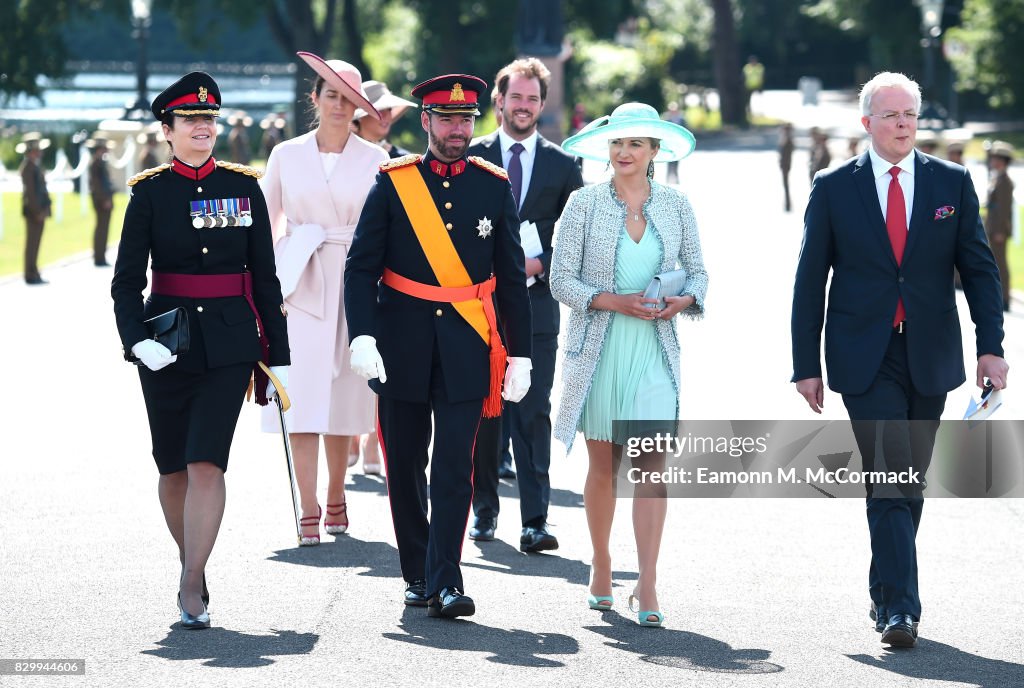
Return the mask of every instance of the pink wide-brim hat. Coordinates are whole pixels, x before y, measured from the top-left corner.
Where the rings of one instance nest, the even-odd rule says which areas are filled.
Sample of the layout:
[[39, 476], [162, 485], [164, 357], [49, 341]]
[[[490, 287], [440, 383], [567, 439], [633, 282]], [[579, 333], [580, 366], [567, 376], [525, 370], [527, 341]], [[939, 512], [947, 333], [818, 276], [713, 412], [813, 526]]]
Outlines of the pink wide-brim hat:
[[328, 83], [335, 88], [348, 100], [374, 118], [380, 120], [380, 115], [368, 98], [362, 86], [361, 74], [355, 66], [341, 60], [330, 60], [326, 61], [312, 53], [301, 51], [296, 53]]

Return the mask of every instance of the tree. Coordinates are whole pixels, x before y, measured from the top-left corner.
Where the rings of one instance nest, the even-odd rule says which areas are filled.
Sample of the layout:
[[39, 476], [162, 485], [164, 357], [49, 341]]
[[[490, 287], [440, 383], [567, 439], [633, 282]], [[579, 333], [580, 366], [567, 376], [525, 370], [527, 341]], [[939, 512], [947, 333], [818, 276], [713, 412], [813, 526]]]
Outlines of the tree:
[[963, 46], [964, 50], [951, 51], [951, 61], [957, 75], [957, 88], [973, 90], [985, 96], [990, 107], [1024, 111], [1024, 70], [1020, 69], [1024, 54], [1024, 0], [966, 0], [961, 17], [961, 27], [948, 30], [946, 40]]
[[745, 126], [747, 122], [744, 88], [739, 58], [732, 4], [731, 0], [711, 0], [714, 13], [713, 46], [713, 60], [716, 86], [719, 94], [722, 124]]
[[41, 98], [41, 90], [36, 80], [40, 76], [58, 78], [66, 76], [65, 65], [68, 50], [61, 34], [62, 27], [75, 17], [104, 9], [127, 18], [128, 4], [102, 0], [9, 0], [0, 4], [0, 99], [5, 100], [21, 94]]

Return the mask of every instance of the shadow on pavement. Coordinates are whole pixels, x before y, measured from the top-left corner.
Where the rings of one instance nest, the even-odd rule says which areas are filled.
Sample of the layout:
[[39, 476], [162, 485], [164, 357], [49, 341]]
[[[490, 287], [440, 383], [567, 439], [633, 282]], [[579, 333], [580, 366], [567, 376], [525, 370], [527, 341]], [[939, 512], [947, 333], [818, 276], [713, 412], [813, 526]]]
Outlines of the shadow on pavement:
[[366, 493], [375, 493], [383, 496], [387, 496], [387, 489], [386, 478], [383, 476], [368, 476], [356, 473], [354, 474], [350, 472], [349, 475], [351, 482], [345, 485], [345, 490]]
[[[564, 558], [554, 554], [539, 553], [527, 554], [519, 551], [518, 547], [497, 539], [489, 542], [476, 542], [472, 543], [480, 550], [480, 557], [486, 562], [498, 566], [492, 566], [474, 561], [463, 561], [462, 566], [501, 573], [558, 579], [562, 579], [568, 583], [586, 586], [589, 581], [590, 564], [576, 560]], [[638, 573], [630, 571], [613, 571], [613, 582], [626, 580], [630, 581], [638, 579]], [[581, 591], [581, 599], [585, 598], [586, 593]]]
[[[782, 666], [766, 661], [772, 652], [762, 649], [734, 649], [725, 642], [694, 633], [668, 628], [647, 628], [639, 626], [632, 619], [610, 612], [598, 612], [609, 625], [601, 626], [586, 626], [585, 628], [608, 638], [607, 647], [639, 654], [641, 660], [659, 665], [701, 672], [735, 674], [764, 674], [777, 673], [784, 670]], [[670, 611], [665, 615], [671, 624]]]
[[548, 668], [565, 667], [564, 663], [544, 655], [568, 655], [579, 653], [579, 643], [575, 638], [562, 634], [549, 634], [484, 626], [467, 619], [453, 620], [427, 617], [425, 609], [408, 607], [403, 613], [400, 626], [404, 633], [384, 633], [383, 637], [390, 640], [447, 651], [464, 651], [485, 653], [487, 661], [505, 665]]
[[982, 688], [1017, 688], [1024, 684], [1024, 665], [978, 656], [949, 645], [921, 638], [915, 649], [891, 650], [878, 657], [863, 654], [847, 655], [850, 659], [860, 663], [889, 671], [904, 677], [948, 683], [961, 683]]
[[296, 547], [275, 551], [267, 560], [295, 565], [328, 568], [367, 568], [367, 571], [361, 571], [356, 575], [387, 578], [401, 578], [401, 573], [397, 548], [385, 542], [358, 540], [347, 535], [335, 536], [321, 534], [321, 545], [310, 547]]
[[185, 630], [175, 623], [165, 639], [156, 643], [161, 648], [153, 650], [144, 650], [140, 653], [171, 660], [203, 660], [205, 666], [233, 668], [242, 668], [266, 666], [274, 663], [274, 656], [309, 654], [319, 638], [318, 634], [271, 630], [272, 635], [252, 635], [215, 627], [202, 631]]

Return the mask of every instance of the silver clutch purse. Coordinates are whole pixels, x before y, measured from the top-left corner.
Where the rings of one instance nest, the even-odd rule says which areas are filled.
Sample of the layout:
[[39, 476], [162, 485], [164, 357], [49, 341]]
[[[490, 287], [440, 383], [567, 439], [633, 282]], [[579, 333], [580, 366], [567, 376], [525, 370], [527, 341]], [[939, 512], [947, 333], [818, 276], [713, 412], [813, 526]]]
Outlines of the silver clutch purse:
[[[687, 282], [687, 273], [683, 268], [672, 271], [661, 273], [654, 276], [645, 291], [643, 297], [650, 299], [658, 299], [657, 308], [665, 308], [666, 304], [664, 300], [665, 296], [678, 296], [682, 294]], [[649, 308], [656, 306], [648, 303]]]

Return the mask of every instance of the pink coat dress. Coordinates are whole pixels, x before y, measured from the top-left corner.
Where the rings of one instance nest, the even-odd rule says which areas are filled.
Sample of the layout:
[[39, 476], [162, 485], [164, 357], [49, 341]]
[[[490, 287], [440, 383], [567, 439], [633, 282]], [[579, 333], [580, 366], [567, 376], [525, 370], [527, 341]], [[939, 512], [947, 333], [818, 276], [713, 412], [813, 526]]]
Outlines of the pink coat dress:
[[[277, 145], [270, 155], [261, 185], [267, 204], [274, 236], [277, 268], [288, 313], [288, 333], [292, 360], [287, 388], [293, 407], [285, 414], [288, 432], [339, 435], [357, 435], [372, 431], [374, 423], [374, 397], [364, 380], [350, 370], [349, 336], [344, 314], [343, 283], [344, 267], [360, 212], [378, 171], [378, 165], [389, 157], [382, 149], [352, 134], [329, 176], [325, 174], [313, 131]], [[263, 409], [262, 426], [266, 432], [280, 432], [276, 408], [271, 405]]]

